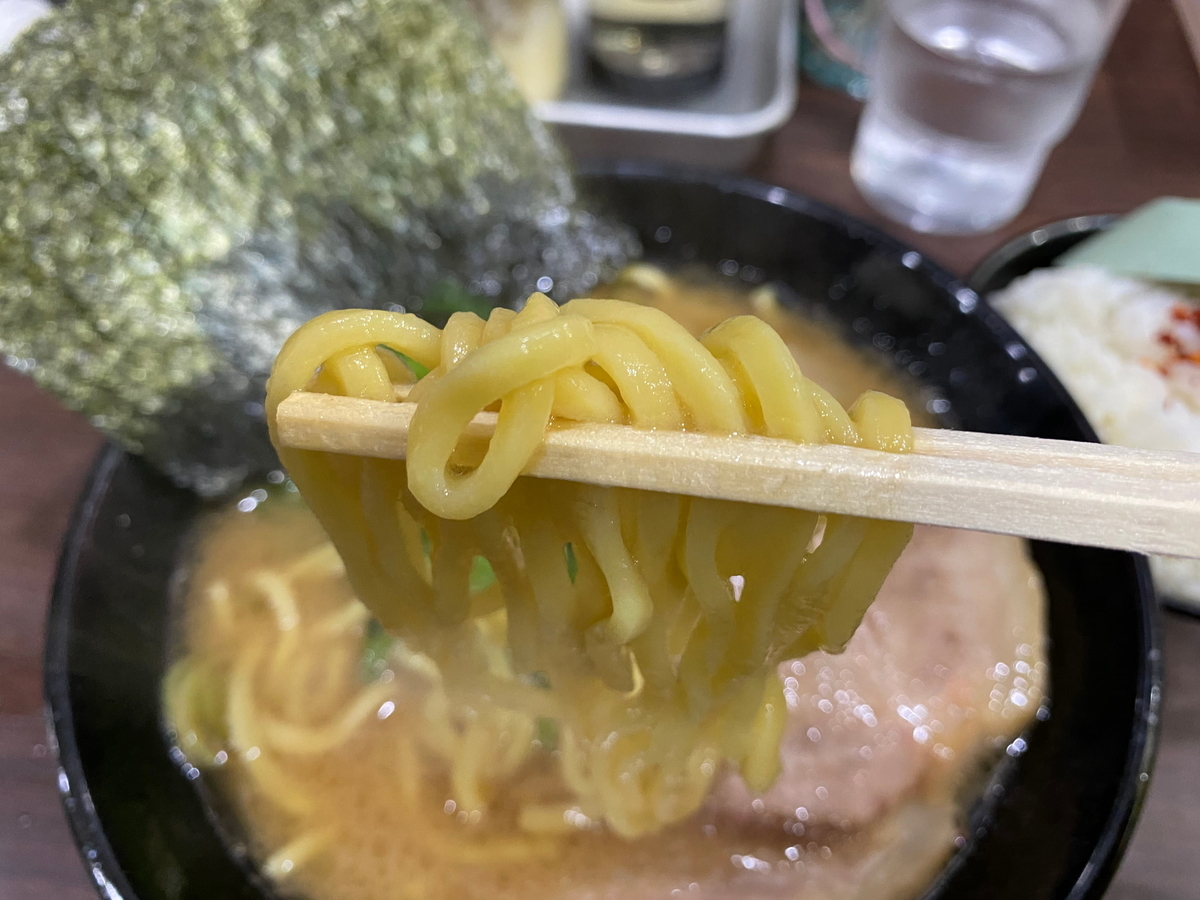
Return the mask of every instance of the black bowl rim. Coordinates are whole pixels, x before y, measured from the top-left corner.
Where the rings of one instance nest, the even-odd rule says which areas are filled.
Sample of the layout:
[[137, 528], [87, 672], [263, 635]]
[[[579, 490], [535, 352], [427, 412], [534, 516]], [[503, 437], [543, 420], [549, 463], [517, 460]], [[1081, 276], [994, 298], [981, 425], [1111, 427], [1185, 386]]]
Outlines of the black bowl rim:
[[[800, 193], [744, 175], [727, 173], [689, 165], [671, 165], [648, 161], [591, 161], [576, 166], [577, 175], [584, 180], [590, 177], [617, 177], [631, 179], [666, 180], [715, 188], [721, 191], [760, 200], [840, 226], [856, 237], [867, 238], [874, 244], [902, 255], [905, 267], [923, 272], [972, 310], [981, 299], [971, 286], [928, 256], [883, 230], [833, 206]], [[1025, 344], [1014, 331], [1009, 337]], [[1074, 405], [1067, 394], [1068, 405]]]
[[985, 286], [991, 283], [999, 272], [1026, 254], [1052, 241], [1105, 229], [1121, 217], [1116, 214], [1095, 214], [1067, 218], [1042, 225], [1012, 239], [990, 253], [972, 271], [967, 280], [972, 289], [982, 294]]
[[[107, 490], [112, 476], [127, 454], [110, 443], [99, 452], [64, 536], [48, 611], [44, 657], [44, 689], [49, 737], [59, 763], [57, 784], [66, 817], [96, 891], [103, 900], [137, 900], [93, 805], [75, 734], [68, 667], [68, 613], [71, 606], [74, 577], [88, 525]], [[1163, 678], [1161, 619], [1145, 557], [1133, 554], [1137, 577], [1143, 651], [1135, 701], [1137, 713], [1121, 786], [1097, 844], [1064, 900], [1098, 900], [1109, 884], [1144, 803], [1158, 747]], [[972, 308], [988, 306], [974, 289], [933, 261], [892, 236], [829, 205], [750, 177], [677, 166], [627, 162], [579, 167], [579, 175], [671, 180], [707, 186], [776, 204], [836, 224], [883, 247], [903, 253], [908, 267], [925, 271], [938, 284]], [[1050, 377], [1087, 436], [1096, 438], [1071, 397], [1032, 348], [1028, 348], [1030, 361]], [[1007, 327], [1007, 339], [1028, 347], [1016, 332]]]
[[136, 896], [112, 847], [92, 803], [75, 731], [69, 674], [69, 617], [75, 573], [83, 546], [85, 532], [110, 485], [112, 476], [126, 455], [124, 449], [108, 442], [96, 456], [64, 536], [47, 615], [44, 657], [44, 692], [48, 733], [58, 763], [57, 786], [67, 821], [93, 885], [102, 900], [136, 900]]

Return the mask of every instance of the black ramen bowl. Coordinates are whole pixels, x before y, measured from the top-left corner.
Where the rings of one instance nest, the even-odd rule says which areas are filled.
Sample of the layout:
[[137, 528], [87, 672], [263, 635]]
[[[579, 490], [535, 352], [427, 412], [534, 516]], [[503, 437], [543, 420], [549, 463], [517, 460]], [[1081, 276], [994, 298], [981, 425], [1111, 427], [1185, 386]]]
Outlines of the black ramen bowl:
[[[195, 770], [178, 764], [161, 723], [158, 691], [168, 654], [168, 605], [201, 501], [171, 485], [140, 460], [111, 448], [102, 453], [77, 509], [63, 549], [50, 615], [46, 656], [46, 689], [60, 760], [59, 786], [81, 853], [102, 896], [146, 900], [229, 900], [270, 896], [270, 887], [224, 843]], [[775, 187], [726, 176], [666, 174], [662, 169], [622, 167], [585, 178], [586, 186], [639, 231], [648, 259], [669, 265], [699, 261], [750, 283], [777, 282], [798, 306], [823, 310], [851, 342], [879, 353], [920, 381], [922, 402], [949, 427], [1066, 439], [1095, 440], [1075, 405], [1042, 363], [974, 291], [906, 246], [834, 210]], [[1026, 734], [1027, 751], [1005, 762], [971, 813], [966, 842], [927, 891], [926, 899], [1046, 900], [1099, 898], [1114, 871], [1145, 793], [1154, 753], [1161, 680], [1157, 613], [1145, 561], [1131, 554], [1038, 542], [1033, 549], [1049, 592], [1051, 707]]]

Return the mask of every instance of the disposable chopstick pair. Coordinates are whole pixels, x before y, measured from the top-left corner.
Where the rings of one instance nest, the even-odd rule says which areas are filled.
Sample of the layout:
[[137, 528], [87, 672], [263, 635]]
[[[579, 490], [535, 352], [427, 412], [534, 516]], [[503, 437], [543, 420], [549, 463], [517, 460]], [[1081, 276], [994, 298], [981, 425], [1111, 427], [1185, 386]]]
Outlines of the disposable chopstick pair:
[[[556, 423], [547, 431], [542, 447], [524, 473], [533, 476], [985, 531], [1122, 550], [1200, 557], [1200, 454], [1147, 451], [1105, 445], [917, 428], [913, 453], [895, 454], [837, 445], [803, 445], [772, 438], [638, 430], [625, 425]], [[402, 460], [415, 403], [389, 403], [298, 391], [279, 405], [277, 433], [287, 447]], [[464, 445], [482, 446], [495, 427], [496, 413], [478, 414], [464, 436]]]

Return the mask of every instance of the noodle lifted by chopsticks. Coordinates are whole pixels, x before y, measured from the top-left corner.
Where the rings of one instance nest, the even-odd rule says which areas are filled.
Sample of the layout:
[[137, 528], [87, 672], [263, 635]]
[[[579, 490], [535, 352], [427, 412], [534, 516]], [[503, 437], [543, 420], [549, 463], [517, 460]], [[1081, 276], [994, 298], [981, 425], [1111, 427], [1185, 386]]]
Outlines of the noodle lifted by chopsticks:
[[[660, 310], [616, 300], [579, 299], [560, 307], [536, 293], [519, 313], [496, 308], [486, 321], [468, 312], [453, 315], [442, 332], [412, 315], [350, 309], [315, 318], [292, 336], [276, 360], [266, 404], [273, 438], [277, 405], [293, 391], [306, 389], [394, 403], [396, 383], [415, 379], [403, 357], [430, 371], [410, 389], [416, 404], [405, 462], [276, 448], [294, 482], [332, 538], [358, 596], [389, 631], [436, 663], [452, 706], [526, 716], [532, 727], [502, 731], [528, 735], [539, 716], [558, 722], [560, 772], [582, 814], [628, 837], [649, 832], [687, 816], [701, 804], [722, 762], [734, 764], [754, 790], [764, 790], [775, 779], [786, 707], [773, 666], [784, 659], [845, 646], [912, 531], [908, 524], [519, 477], [554, 420], [627, 423], [635, 427], [760, 434], [802, 442], [834, 442], [896, 452], [911, 450], [911, 421], [901, 401], [868, 391], [847, 411], [803, 374], [782, 339], [760, 319], [739, 315], [696, 339]], [[475, 774], [486, 762], [513, 755], [494, 728], [466, 730], [449, 764], [457, 802], [480, 806], [488, 795]], [[497, 429], [482, 459], [466, 459], [457, 446], [472, 417], [498, 407]], [[496, 573], [495, 585], [473, 593], [468, 578], [478, 556]], [[521, 822], [530, 831], [545, 827], [543, 811], [530, 809]]]

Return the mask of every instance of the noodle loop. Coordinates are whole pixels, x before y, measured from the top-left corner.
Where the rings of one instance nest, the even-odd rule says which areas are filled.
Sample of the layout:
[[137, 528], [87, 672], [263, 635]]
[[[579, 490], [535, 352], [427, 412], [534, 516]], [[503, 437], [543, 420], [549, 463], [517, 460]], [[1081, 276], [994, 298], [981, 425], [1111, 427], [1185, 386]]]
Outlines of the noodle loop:
[[[485, 809], [497, 787], [524, 762], [539, 718], [557, 722], [558, 764], [569, 801], [531, 806], [521, 818], [537, 834], [556, 827], [555, 810], [570, 809], [583, 821], [601, 820], [622, 836], [644, 835], [696, 810], [722, 764], [737, 766], [752, 787], [764, 790], [775, 777], [786, 705], [772, 667], [781, 660], [848, 641], [912, 530], [904, 524], [520, 477], [554, 419], [625, 423], [635, 427], [762, 434], [798, 442], [835, 442], [894, 452], [912, 449], [908, 411], [899, 400], [869, 391], [848, 412], [803, 373], [778, 333], [751, 315], [732, 318], [697, 340], [663, 311], [622, 301], [580, 298], [560, 307], [535, 294], [520, 313], [497, 309], [485, 321], [469, 313], [455, 314], [441, 333], [409, 314], [353, 311], [330, 313], [305, 325], [284, 345], [269, 384], [268, 418], [294, 390], [308, 389], [394, 402], [394, 384], [412, 380], [396, 353], [430, 370], [408, 394], [416, 404], [405, 463], [277, 448], [289, 473], [342, 554], [352, 586], [373, 614], [440, 674], [426, 717], [441, 723], [456, 710], [472, 709], [469, 725], [456, 736], [439, 727], [456, 802], [465, 809]], [[497, 409], [497, 429], [481, 459], [464, 457], [458, 447], [475, 414]], [[488, 562], [496, 584], [473, 592], [469, 574], [479, 558]], [[267, 736], [297, 746], [320, 746], [276, 727]]]

